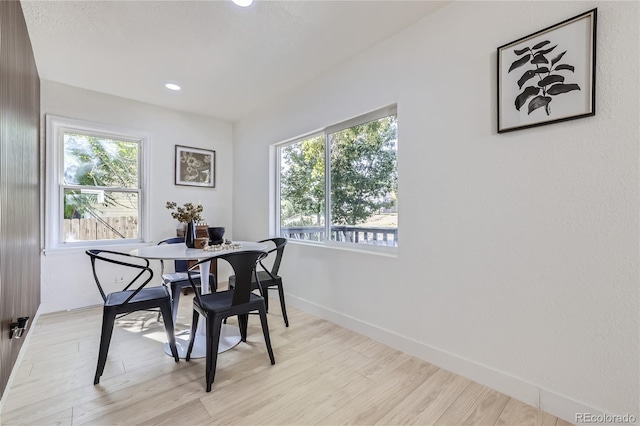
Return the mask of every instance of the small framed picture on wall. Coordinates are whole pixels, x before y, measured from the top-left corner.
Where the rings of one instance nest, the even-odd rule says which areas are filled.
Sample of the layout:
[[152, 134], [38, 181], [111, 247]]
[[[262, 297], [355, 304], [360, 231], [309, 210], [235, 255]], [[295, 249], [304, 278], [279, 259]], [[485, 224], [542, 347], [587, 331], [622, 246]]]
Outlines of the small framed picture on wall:
[[182, 185], [215, 188], [215, 151], [198, 148], [176, 145], [175, 150], [175, 185]]
[[497, 91], [497, 132], [501, 133], [595, 115], [595, 82], [597, 9], [593, 9], [552, 26], [499, 47], [497, 51], [497, 68], [498, 72]]

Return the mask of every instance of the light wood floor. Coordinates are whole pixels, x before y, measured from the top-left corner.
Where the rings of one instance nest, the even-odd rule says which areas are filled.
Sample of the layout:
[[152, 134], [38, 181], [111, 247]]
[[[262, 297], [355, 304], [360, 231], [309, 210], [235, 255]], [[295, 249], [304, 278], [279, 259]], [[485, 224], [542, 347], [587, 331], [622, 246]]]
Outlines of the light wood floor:
[[[115, 424], [178, 425], [240, 424], [297, 425], [379, 424], [386, 425], [567, 425], [564, 421], [476, 383], [299, 310], [288, 308], [291, 326], [285, 329], [276, 300], [272, 300], [272, 309], [268, 316], [276, 365], [270, 365], [257, 317], [251, 315], [248, 341], [220, 355], [212, 393], [204, 392], [204, 359], [175, 362], [163, 352], [164, 329], [152, 313], [135, 314], [119, 321], [114, 332], [106, 369], [99, 385], [93, 386], [101, 322], [101, 307], [42, 315], [32, 330], [33, 335], [7, 396], [1, 417], [3, 425], [111, 425]], [[186, 329], [191, 317], [191, 296], [182, 296], [177, 330]]]

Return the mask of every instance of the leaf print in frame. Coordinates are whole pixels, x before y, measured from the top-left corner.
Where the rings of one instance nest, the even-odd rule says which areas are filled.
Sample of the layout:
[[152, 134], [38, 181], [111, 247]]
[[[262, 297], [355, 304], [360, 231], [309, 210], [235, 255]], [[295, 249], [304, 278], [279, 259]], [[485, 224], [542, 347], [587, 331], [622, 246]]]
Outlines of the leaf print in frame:
[[501, 133], [595, 115], [595, 76], [597, 8], [589, 11], [507, 44], [498, 48], [497, 57], [498, 66], [497, 97], [497, 132]]

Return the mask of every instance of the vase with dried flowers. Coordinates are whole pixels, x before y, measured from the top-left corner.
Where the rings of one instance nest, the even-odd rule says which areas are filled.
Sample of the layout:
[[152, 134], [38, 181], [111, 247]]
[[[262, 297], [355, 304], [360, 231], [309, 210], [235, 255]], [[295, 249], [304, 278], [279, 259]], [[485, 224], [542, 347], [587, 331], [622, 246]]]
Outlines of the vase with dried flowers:
[[202, 220], [201, 214], [203, 210], [202, 204], [195, 205], [192, 203], [186, 203], [182, 206], [177, 206], [177, 203], [169, 201], [166, 204], [166, 208], [170, 210], [175, 210], [170, 215], [181, 223], [186, 223], [185, 242], [186, 246], [193, 249], [195, 246], [196, 232], [196, 227], [195, 222]]

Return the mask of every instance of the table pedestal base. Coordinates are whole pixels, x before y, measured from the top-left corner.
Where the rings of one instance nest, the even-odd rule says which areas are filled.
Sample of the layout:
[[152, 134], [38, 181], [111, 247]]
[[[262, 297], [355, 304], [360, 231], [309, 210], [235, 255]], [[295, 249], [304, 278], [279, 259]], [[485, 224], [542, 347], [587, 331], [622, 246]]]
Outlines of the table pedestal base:
[[[237, 326], [224, 324], [222, 326], [218, 350], [218, 354], [224, 352], [236, 346], [241, 340], [240, 331]], [[190, 338], [190, 331], [187, 330], [180, 333], [175, 336], [177, 350], [179, 358], [184, 359], [186, 356]], [[196, 336], [193, 349], [192, 348], [191, 358], [206, 358], [206, 336], [202, 334], [196, 334]], [[165, 343], [164, 350], [167, 355], [172, 356], [170, 348], [168, 343]]]

